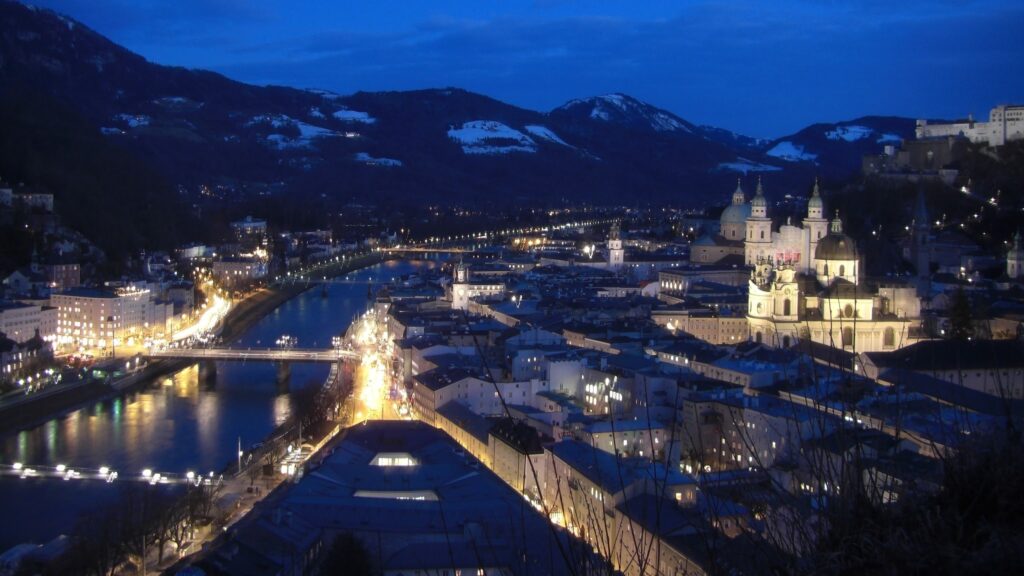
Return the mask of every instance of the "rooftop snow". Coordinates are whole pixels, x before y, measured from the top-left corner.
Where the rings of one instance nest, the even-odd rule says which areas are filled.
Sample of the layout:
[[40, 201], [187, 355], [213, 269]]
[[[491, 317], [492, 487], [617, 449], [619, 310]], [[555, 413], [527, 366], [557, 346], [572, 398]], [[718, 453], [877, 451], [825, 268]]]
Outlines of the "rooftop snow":
[[766, 152], [767, 155], [791, 162], [806, 161], [812, 161], [816, 159], [817, 155], [804, 151], [804, 146], [794, 144], [788, 141], [782, 141], [777, 144]]
[[500, 122], [487, 120], [477, 120], [464, 123], [460, 128], [450, 128], [447, 133], [450, 138], [462, 144], [462, 149], [465, 154], [505, 154], [511, 152], [521, 152], [532, 153], [536, 151], [536, 142], [527, 135]]

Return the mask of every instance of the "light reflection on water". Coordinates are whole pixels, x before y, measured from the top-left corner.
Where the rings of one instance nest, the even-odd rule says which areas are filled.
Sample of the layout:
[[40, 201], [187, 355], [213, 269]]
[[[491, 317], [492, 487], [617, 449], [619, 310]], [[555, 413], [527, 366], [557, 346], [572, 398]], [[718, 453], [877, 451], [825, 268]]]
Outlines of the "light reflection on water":
[[[111, 467], [123, 476], [138, 474], [143, 469], [180, 474], [189, 469], [200, 471], [220, 470], [233, 458], [239, 436], [246, 446], [261, 440], [290, 414], [292, 406], [287, 390], [277, 386], [275, 365], [267, 363], [218, 363], [215, 382], [200, 382], [197, 365], [155, 380], [150, 387], [118, 398], [98, 402], [34, 428], [0, 438], [0, 462], [88, 468]], [[2, 478], [0, 482], [0, 510], [16, 522], [0, 522], [0, 552], [22, 541], [44, 541], [71, 530], [79, 516], [93, 507], [112, 504], [117, 491], [100, 483]], [[299, 337], [299, 346], [328, 346], [332, 336], [342, 333], [354, 316], [362, 312], [367, 305], [365, 284], [330, 284], [327, 298], [322, 298], [319, 290], [311, 290], [280, 306], [246, 333], [240, 341], [241, 346], [271, 345], [282, 333]], [[381, 284], [381, 279], [408, 273], [425, 263], [390, 263], [349, 275], [354, 279]], [[292, 389], [323, 381], [329, 369], [326, 365], [294, 364], [291, 377]]]

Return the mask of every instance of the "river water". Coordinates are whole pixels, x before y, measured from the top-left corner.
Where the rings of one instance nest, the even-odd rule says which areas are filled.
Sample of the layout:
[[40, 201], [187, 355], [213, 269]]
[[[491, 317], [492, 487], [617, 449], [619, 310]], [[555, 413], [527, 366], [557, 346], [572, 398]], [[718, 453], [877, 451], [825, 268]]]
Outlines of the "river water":
[[[0, 462], [42, 466], [63, 464], [75, 468], [111, 467], [122, 477], [138, 476], [143, 469], [171, 473], [219, 471], [235, 457], [239, 438], [245, 448], [260, 440], [291, 414], [291, 390], [323, 382], [330, 367], [320, 364], [293, 364], [289, 389], [278, 385], [276, 367], [271, 363], [218, 362], [215, 382], [200, 383], [195, 365], [167, 377], [158, 378], [143, 389], [115, 399], [94, 403], [31, 429], [0, 438]], [[378, 286], [397, 277], [435, 266], [431, 261], [391, 261], [347, 275], [352, 284], [329, 284], [326, 299], [318, 288], [310, 290], [286, 302], [256, 324], [233, 346], [270, 347], [284, 333], [298, 338], [298, 347], [330, 347], [332, 336], [343, 334], [352, 319], [367, 309], [367, 282]], [[4, 476], [0, 481], [0, 552], [20, 542], [43, 542], [74, 529], [76, 522], [92, 509], [117, 502], [117, 485], [91, 480], [22, 479]]]

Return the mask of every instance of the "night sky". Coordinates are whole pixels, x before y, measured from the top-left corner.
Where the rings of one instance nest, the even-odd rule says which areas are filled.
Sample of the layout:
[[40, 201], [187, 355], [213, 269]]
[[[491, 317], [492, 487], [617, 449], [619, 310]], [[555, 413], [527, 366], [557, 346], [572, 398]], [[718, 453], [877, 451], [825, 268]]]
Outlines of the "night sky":
[[68, 14], [154, 62], [215, 70], [242, 81], [328, 89], [341, 93], [457, 86], [528, 108], [546, 111], [570, 99], [621, 91], [669, 110], [692, 122], [718, 126], [759, 137], [779, 137], [817, 121], [836, 121], [873, 113], [935, 118], [983, 117], [995, 103], [1024, 102], [1024, 1], [949, 0], [840, 0], [691, 2], [584, 0], [377, 0], [364, 2], [315, 0], [35, 0], [36, 4]]

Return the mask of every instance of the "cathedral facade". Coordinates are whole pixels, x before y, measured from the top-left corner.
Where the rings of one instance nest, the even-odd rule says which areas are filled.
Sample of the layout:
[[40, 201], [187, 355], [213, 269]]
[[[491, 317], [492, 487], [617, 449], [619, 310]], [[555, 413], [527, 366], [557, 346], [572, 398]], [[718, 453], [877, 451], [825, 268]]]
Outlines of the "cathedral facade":
[[823, 202], [817, 184], [809, 201], [807, 214], [799, 227], [788, 221], [776, 229], [768, 212], [768, 204], [759, 181], [757, 192], [750, 203], [750, 215], [745, 221], [744, 258], [751, 271], [748, 289], [748, 322], [751, 339], [773, 347], [791, 347], [802, 341], [810, 341], [856, 353], [898, 349], [920, 339], [921, 311], [916, 287], [907, 284], [867, 282], [861, 275], [861, 256], [853, 239], [844, 233], [842, 221], [837, 213], [832, 221], [825, 220]]

